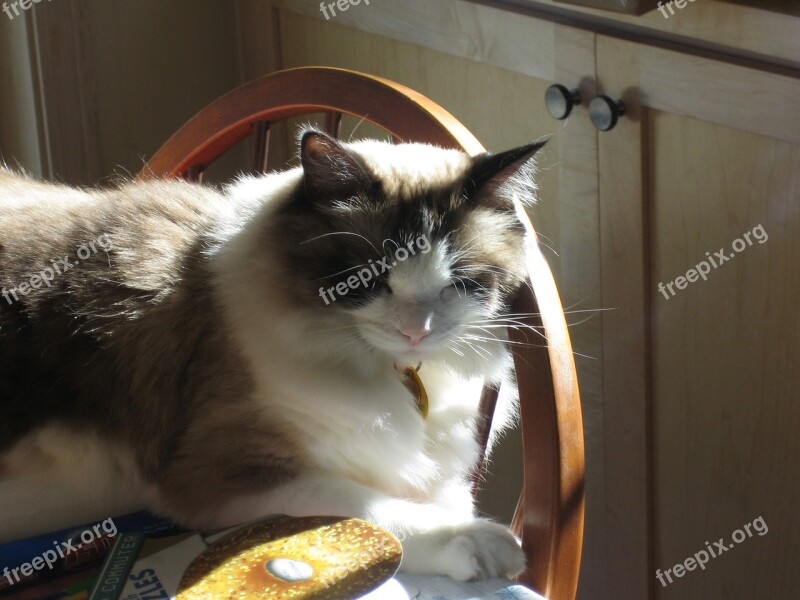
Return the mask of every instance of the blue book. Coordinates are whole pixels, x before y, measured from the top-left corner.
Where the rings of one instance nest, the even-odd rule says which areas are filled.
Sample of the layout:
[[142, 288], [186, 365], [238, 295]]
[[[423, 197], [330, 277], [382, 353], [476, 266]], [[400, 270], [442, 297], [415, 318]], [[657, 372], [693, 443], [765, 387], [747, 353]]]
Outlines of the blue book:
[[0, 545], [0, 594], [15, 591], [34, 582], [41, 582], [103, 562], [117, 536], [124, 533], [139, 533], [152, 537], [174, 534], [183, 530], [170, 521], [145, 511], [111, 518], [21, 540]]

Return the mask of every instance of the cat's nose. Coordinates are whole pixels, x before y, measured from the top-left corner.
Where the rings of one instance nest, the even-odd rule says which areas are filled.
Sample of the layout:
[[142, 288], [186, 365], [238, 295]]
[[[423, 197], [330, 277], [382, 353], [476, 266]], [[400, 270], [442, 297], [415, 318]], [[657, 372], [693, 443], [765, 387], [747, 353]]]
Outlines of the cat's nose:
[[402, 328], [397, 328], [400, 332], [409, 342], [413, 346], [418, 345], [423, 339], [429, 335], [431, 331], [429, 327], [406, 327]]

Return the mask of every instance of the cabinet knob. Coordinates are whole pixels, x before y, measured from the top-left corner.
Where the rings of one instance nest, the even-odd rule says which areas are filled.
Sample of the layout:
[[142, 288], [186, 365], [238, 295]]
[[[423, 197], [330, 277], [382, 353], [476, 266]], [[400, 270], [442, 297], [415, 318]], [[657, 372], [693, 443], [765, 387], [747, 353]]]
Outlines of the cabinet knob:
[[597, 95], [591, 102], [589, 106], [590, 119], [599, 131], [609, 131], [615, 127], [620, 117], [624, 115], [626, 110], [624, 104], [621, 100], [614, 100], [605, 95]]
[[579, 90], [575, 89], [571, 90], [560, 84], [553, 84], [546, 90], [545, 99], [545, 103], [548, 113], [554, 118], [560, 120], [566, 119], [571, 113], [574, 106], [581, 104], [582, 100]]

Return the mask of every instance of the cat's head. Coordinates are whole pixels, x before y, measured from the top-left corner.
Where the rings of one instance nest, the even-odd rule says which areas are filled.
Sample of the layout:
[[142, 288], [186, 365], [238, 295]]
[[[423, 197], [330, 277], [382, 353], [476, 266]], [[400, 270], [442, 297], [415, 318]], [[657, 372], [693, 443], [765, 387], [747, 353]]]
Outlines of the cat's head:
[[392, 144], [374, 141], [345, 144], [312, 129], [301, 136], [302, 186], [280, 214], [275, 229], [280, 237], [280, 250], [292, 272], [302, 274], [303, 282], [289, 291], [297, 305], [342, 317], [342, 336], [398, 361], [409, 362], [470, 356], [478, 358], [504, 336], [501, 319], [509, 312], [509, 303], [525, 278], [524, 229], [515, 212], [514, 195], [522, 201], [533, 200], [532, 157], [544, 144], [534, 143], [502, 153], [471, 157], [461, 152], [417, 144]]

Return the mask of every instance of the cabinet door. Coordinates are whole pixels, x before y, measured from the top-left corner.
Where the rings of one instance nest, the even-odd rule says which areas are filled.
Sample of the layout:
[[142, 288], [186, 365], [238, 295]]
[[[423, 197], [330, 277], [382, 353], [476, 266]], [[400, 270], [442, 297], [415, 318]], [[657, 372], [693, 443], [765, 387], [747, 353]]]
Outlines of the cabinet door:
[[[800, 498], [800, 368], [800, 310], [800, 104], [800, 78], [598, 36], [597, 51], [598, 84], [607, 95], [622, 96], [629, 112], [614, 130], [599, 136], [603, 305], [612, 308], [603, 318], [607, 485], [610, 506], [620, 509], [609, 526], [627, 539], [624, 547], [636, 554], [611, 557], [621, 561], [650, 557], [644, 574], [632, 573], [635, 590], [620, 597], [699, 600], [797, 597], [800, 575], [795, 565], [800, 551], [800, 524], [795, 511]], [[717, 539], [728, 549], [701, 567], [686, 559], [716, 546]]]

